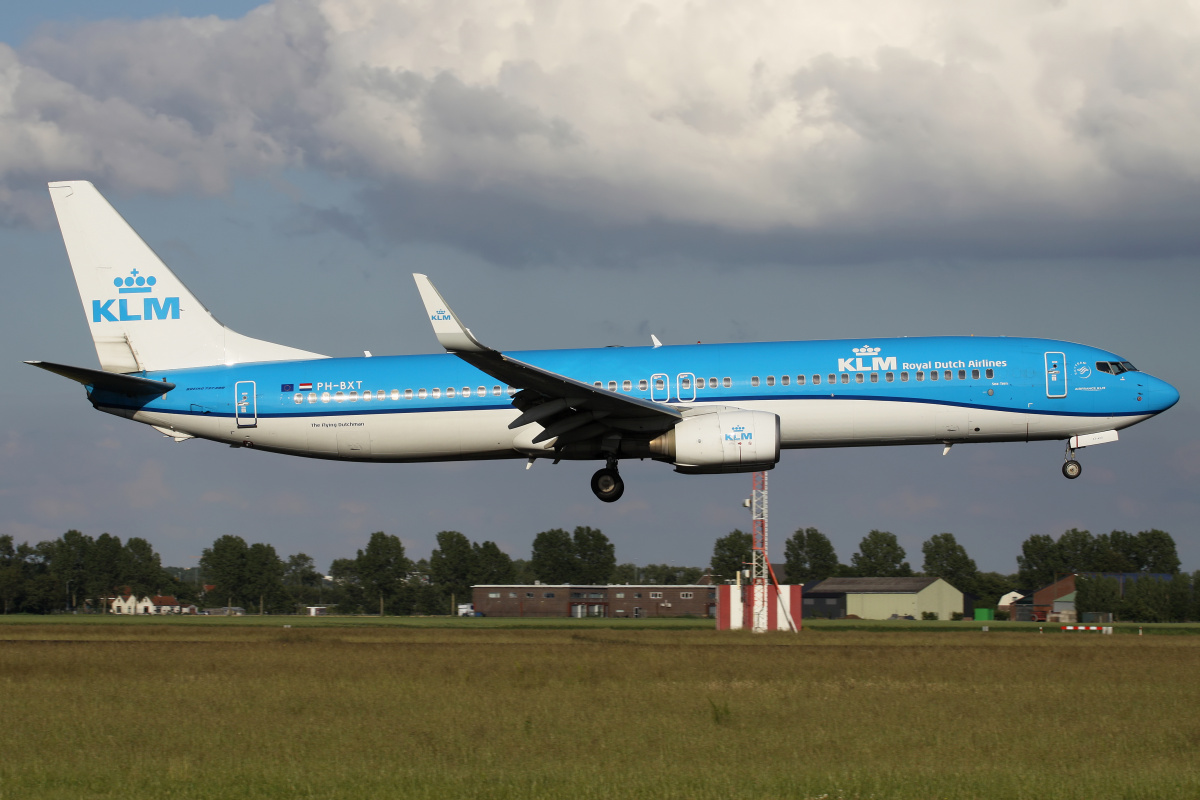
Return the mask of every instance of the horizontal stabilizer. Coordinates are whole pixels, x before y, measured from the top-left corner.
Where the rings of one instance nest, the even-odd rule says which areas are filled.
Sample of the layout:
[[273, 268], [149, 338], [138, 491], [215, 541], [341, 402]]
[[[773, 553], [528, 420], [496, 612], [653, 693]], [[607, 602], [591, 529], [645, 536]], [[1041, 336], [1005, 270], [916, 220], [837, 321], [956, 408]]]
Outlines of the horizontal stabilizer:
[[124, 394], [130, 396], [161, 395], [174, 389], [176, 384], [165, 381], [156, 381], [150, 379], [86, 368], [41, 361], [26, 361], [26, 363], [78, 382], [94, 390]]

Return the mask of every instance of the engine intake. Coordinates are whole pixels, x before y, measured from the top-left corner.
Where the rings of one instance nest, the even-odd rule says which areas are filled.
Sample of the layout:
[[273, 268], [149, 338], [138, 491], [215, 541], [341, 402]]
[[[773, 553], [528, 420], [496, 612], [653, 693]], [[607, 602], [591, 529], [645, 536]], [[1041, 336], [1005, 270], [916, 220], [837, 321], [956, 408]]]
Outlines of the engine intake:
[[653, 459], [673, 462], [678, 473], [703, 474], [757, 471], [772, 468], [780, 459], [780, 418], [771, 412], [738, 410], [719, 410], [708, 413], [685, 417], [673, 429], [651, 441], [649, 447]]

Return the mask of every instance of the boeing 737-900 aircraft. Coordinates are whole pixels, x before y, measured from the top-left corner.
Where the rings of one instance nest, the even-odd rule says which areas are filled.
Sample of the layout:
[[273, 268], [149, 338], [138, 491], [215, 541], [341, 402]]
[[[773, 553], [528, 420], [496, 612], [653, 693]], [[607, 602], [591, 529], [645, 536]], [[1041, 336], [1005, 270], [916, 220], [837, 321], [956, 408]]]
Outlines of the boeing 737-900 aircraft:
[[100, 370], [39, 361], [27, 362], [83, 384], [94, 408], [150, 425], [176, 441], [199, 438], [290, 455], [357, 461], [416, 462], [507, 458], [604, 461], [590, 485], [599, 500], [615, 502], [625, 490], [617, 468], [620, 458], [648, 458], [672, 464], [682, 474], [705, 474], [767, 470], [779, 461], [781, 449], [922, 444], [1065, 440], [1064, 476], [1079, 477], [1075, 449], [1118, 440], [1118, 431], [1167, 410], [1180, 398], [1172, 385], [1139, 371], [1122, 356], [1086, 345], [1030, 338], [942, 337], [661, 346], [501, 352], [482, 344], [453, 312], [425, 275], [413, 276], [444, 355], [332, 358], [243, 336], [219, 323], [88, 181], [50, 183], [49, 188], [101, 366]]

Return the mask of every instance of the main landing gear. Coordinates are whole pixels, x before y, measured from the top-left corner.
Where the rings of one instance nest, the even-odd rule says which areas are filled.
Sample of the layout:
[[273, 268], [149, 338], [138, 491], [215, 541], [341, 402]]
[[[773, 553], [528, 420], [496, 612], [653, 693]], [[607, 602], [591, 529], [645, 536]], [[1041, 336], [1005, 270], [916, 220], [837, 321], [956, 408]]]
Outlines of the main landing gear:
[[596, 497], [602, 501], [610, 503], [619, 499], [623, 494], [625, 485], [618, 472], [616, 459], [609, 459], [605, 468], [598, 470], [591, 479], [591, 488]]
[[1069, 446], [1069, 440], [1064, 457], [1065, 461], [1062, 467], [1062, 474], [1067, 478], [1072, 480], [1079, 477], [1082, 471], [1082, 466], [1075, 458], [1075, 449]]

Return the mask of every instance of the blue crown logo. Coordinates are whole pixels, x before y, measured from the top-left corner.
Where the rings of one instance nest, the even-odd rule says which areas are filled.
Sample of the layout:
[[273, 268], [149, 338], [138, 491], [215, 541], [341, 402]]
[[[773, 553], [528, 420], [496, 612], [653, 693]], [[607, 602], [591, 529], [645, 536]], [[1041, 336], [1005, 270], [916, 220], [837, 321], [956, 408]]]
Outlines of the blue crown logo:
[[744, 426], [737, 425], [739, 426], [734, 426], [732, 429], [733, 432], [741, 432], [745, 430]]
[[868, 346], [864, 346], [859, 348], [853, 348], [853, 352], [858, 356], [874, 356], [881, 352], [881, 348], [875, 348]]
[[156, 284], [156, 278], [152, 276], [146, 277], [142, 276], [137, 269], [132, 269], [129, 277], [121, 278], [115, 278], [113, 282], [120, 294], [141, 293], [148, 293], [152, 291], [152, 287]]

